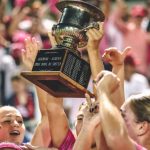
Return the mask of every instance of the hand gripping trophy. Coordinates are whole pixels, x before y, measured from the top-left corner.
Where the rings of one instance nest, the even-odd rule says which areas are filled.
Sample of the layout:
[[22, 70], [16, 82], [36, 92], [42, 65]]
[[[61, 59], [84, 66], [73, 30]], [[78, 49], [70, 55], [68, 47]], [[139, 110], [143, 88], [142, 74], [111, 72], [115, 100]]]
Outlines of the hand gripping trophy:
[[104, 21], [104, 15], [101, 10], [94, 6], [89, 4], [82, 1], [77, 1], [65, 0], [67, 1], [62, 1], [56, 4], [57, 7], [62, 13], [61, 17], [58, 24], [53, 26], [52, 30], [55, 38], [57, 42], [57, 45], [51, 49], [47, 50], [39, 50], [37, 55], [31, 72], [23, 72], [21, 73], [24, 77], [54, 96], [57, 97], [84, 97], [86, 92], [92, 95], [87, 89], [91, 74], [90, 65], [86, 61], [81, 58], [80, 53], [77, 49], [86, 46], [88, 40], [86, 35], [86, 31], [90, 28], [97, 28], [99, 27], [97, 22], [100, 21], [100, 22]]

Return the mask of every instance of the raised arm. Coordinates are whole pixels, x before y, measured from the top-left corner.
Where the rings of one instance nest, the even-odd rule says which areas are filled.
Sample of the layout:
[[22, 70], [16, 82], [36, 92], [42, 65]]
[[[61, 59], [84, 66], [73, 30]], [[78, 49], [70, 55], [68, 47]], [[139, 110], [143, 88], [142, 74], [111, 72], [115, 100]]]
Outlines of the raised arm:
[[[38, 124], [35, 131], [32, 139], [31, 142], [32, 145], [41, 146], [43, 146], [48, 147], [48, 146], [50, 142], [51, 136], [50, 138], [49, 125], [47, 111], [46, 107], [47, 97], [47, 93], [43, 90], [36, 86], [36, 89], [38, 97], [39, 104], [41, 115], [41, 120]], [[39, 42], [34, 39], [36, 38], [29, 39], [31, 38], [27, 38], [25, 41], [25, 47], [26, 49], [22, 51], [22, 60], [24, 65], [26, 66], [27, 70], [31, 71], [32, 69], [33, 64], [38, 51], [40, 48]]]
[[112, 72], [117, 75], [117, 76], [120, 80], [120, 85], [118, 89], [112, 94], [112, 99], [114, 103], [118, 108], [119, 110], [122, 104], [123, 104], [125, 100], [124, 95], [124, 60], [127, 54], [130, 50], [132, 48], [128, 47], [126, 48], [121, 52], [115, 48], [113, 46], [112, 48], [106, 49], [104, 54], [103, 56], [103, 60], [108, 62], [112, 65], [113, 69], [112, 67]]
[[122, 149], [135, 150], [135, 145], [128, 135], [126, 127], [123, 119], [117, 107], [112, 103], [111, 99], [111, 95], [119, 86], [119, 78], [114, 74], [110, 72], [104, 71], [97, 76], [96, 80], [96, 84], [97, 94], [99, 99], [100, 105], [99, 104], [100, 109], [100, 113], [101, 123], [102, 128], [106, 142], [109, 148], [113, 150], [120, 150]]
[[[63, 98], [57, 98], [49, 94], [48, 95], [47, 105], [48, 119], [49, 117], [50, 131], [52, 140], [51, 145], [56, 148], [61, 149], [62, 147], [66, 149], [72, 149], [73, 145], [75, 141], [75, 139], [69, 127], [68, 119], [65, 113], [63, 106]], [[53, 37], [51, 32], [49, 32], [48, 35], [50, 39], [50, 41], [53, 47], [56, 45], [56, 42], [54, 37]]]
[[0, 3], [0, 20], [2, 21], [6, 11], [6, 8], [8, 0], [1, 0]]
[[116, 6], [114, 12], [113, 19], [115, 24], [120, 31], [125, 34], [127, 31], [128, 33], [128, 28], [126, 23], [124, 22], [122, 18], [123, 18], [126, 13], [127, 9], [127, 5], [125, 4], [124, 0], [116, 0]]
[[103, 63], [100, 56], [99, 48], [99, 44], [103, 36], [104, 31], [103, 28], [103, 23], [99, 23], [99, 30], [92, 28], [94, 29], [90, 29], [87, 31], [88, 41], [87, 48], [89, 60], [90, 65], [92, 74], [92, 78], [95, 79], [99, 72], [103, 70], [104, 68]]
[[11, 25], [9, 27], [8, 32], [9, 36], [13, 36], [13, 35], [16, 31], [18, 29], [18, 25], [30, 11], [30, 8], [26, 7], [24, 8], [14, 16], [12, 16], [13, 18]]

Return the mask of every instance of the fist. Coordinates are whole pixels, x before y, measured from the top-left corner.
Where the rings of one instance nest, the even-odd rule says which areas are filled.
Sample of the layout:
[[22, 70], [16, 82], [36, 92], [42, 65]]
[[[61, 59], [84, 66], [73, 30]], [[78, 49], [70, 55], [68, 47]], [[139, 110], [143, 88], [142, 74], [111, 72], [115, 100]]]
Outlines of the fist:
[[95, 80], [94, 81], [96, 88], [98, 94], [102, 91], [108, 94], [112, 94], [119, 86], [120, 80], [114, 73], [107, 71], [101, 71], [97, 76]]

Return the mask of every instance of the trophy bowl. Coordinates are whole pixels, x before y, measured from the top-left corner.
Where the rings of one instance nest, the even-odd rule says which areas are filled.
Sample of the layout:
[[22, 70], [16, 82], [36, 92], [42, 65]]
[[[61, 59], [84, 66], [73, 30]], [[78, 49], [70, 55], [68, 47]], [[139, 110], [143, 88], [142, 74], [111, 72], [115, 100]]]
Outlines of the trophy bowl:
[[93, 94], [87, 90], [88, 85], [91, 75], [90, 65], [86, 61], [81, 58], [80, 53], [77, 49], [86, 46], [88, 39], [86, 35], [86, 31], [90, 28], [94, 28], [98, 29], [99, 27], [97, 22], [103, 22], [105, 18], [103, 12], [96, 7], [85, 2], [81, 1], [77, 1], [65, 0], [67, 1], [62, 1], [56, 4], [57, 8], [62, 12], [62, 14], [57, 25], [53, 25], [52, 32], [56, 40], [57, 44], [56, 46], [48, 50], [39, 50], [34, 63], [32, 70], [27, 72], [22, 72], [21, 75], [46, 91], [56, 97], [85, 97], [85, 93], [89, 93], [93, 98]]

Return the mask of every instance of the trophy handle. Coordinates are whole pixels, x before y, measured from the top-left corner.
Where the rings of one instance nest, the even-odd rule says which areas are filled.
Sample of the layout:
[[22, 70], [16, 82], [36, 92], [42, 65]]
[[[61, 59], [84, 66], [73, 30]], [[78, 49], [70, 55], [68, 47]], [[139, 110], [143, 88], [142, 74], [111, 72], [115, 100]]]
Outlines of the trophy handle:
[[90, 25], [80, 30], [79, 32], [86, 32], [90, 29], [94, 28], [98, 30], [99, 30], [99, 24], [96, 22], [92, 22]]

